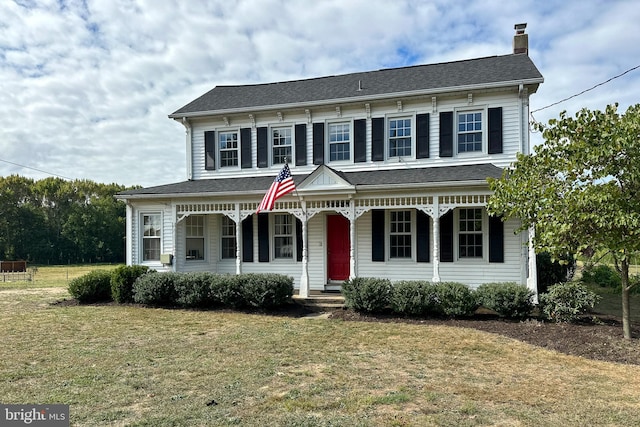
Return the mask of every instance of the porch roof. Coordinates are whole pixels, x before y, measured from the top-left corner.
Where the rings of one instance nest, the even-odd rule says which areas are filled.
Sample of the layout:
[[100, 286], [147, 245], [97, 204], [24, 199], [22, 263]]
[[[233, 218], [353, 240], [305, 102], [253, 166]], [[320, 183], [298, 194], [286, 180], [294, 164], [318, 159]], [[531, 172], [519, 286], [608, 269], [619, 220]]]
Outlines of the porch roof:
[[[364, 190], [381, 186], [393, 187], [422, 186], [427, 187], [445, 185], [450, 182], [452, 187], [469, 182], [484, 183], [488, 177], [497, 178], [501, 176], [503, 169], [491, 164], [469, 165], [381, 170], [377, 171], [343, 172], [332, 170], [338, 175], [349, 183], [355, 186], [357, 190]], [[247, 195], [264, 194], [274, 180], [275, 174], [270, 176], [220, 178], [195, 180], [119, 192], [116, 197], [120, 199], [133, 199], [175, 197], [219, 196], [223, 194]], [[309, 174], [294, 174], [293, 179], [298, 186]]]

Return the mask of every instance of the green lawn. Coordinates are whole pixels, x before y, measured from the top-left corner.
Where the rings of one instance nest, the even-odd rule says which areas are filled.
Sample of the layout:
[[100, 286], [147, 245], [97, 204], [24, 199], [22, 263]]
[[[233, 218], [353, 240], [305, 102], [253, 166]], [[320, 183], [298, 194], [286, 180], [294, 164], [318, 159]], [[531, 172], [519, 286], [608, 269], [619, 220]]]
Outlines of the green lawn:
[[71, 421], [74, 426], [134, 425], [143, 426], [492, 426], [625, 426], [640, 425], [640, 367], [593, 361], [546, 351], [511, 339], [474, 330], [424, 325], [346, 322], [323, 319], [294, 318], [226, 312], [153, 309], [130, 306], [63, 306], [50, 304], [68, 296], [64, 288], [30, 288], [0, 288], [0, 394], [4, 403], [68, 403], [71, 408]]
[[31, 281], [15, 280], [17, 281], [0, 281], [0, 290], [5, 289], [22, 289], [52, 287], [67, 287], [70, 280], [83, 275], [93, 270], [102, 269], [113, 269], [117, 265], [103, 264], [87, 264], [85, 265], [40, 266], [29, 266], [28, 270], [33, 273]]

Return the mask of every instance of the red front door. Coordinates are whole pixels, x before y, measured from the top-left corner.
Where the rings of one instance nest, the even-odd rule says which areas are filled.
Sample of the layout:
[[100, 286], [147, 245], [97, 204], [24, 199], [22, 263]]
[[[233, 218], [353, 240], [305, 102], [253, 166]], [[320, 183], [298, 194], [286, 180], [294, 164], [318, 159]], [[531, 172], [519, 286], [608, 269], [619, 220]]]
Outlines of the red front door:
[[346, 280], [349, 276], [349, 250], [350, 252], [349, 221], [341, 215], [329, 215], [327, 218], [327, 247], [328, 269], [328, 280]]

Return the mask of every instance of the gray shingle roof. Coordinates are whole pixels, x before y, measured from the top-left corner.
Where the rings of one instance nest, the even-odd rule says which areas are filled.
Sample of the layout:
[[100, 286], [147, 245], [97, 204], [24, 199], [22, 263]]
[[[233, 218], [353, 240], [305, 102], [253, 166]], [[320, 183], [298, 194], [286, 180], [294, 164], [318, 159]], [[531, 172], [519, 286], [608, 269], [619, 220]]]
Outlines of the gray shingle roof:
[[[526, 53], [505, 55], [443, 63], [396, 68], [309, 79], [262, 84], [230, 86], [218, 86], [173, 113], [169, 117], [180, 117], [196, 113], [278, 106], [337, 100], [345, 100], [371, 97], [417, 91], [432, 91], [471, 86], [496, 85], [518, 82], [537, 84], [542, 83], [543, 77]], [[358, 90], [360, 84], [362, 90]]]
[[[484, 181], [489, 177], [499, 178], [504, 170], [491, 164], [404, 169], [356, 172], [336, 172], [345, 180], [358, 188], [365, 189], [369, 186], [394, 185], [428, 184], [450, 182]], [[222, 194], [265, 193], [275, 178], [275, 174], [273, 176], [203, 179], [125, 191], [118, 193], [119, 198], [170, 197], [193, 195], [204, 196], [209, 195], [218, 196]], [[293, 175], [294, 182], [298, 185], [309, 175]]]

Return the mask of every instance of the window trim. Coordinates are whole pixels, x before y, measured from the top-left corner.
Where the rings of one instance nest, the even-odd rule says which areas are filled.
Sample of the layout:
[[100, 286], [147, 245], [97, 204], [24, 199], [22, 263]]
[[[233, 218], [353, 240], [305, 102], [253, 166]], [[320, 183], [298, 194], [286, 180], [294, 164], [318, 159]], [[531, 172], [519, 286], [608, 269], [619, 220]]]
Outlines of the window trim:
[[[185, 261], [190, 263], [195, 262], [203, 262], [206, 258], [206, 216], [204, 215], [190, 215], [185, 218], [184, 227], [185, 250], [184, 257]], [[201, 258], [189, 258], [188, 254], [187, 243], [187, 239], [202, 239], [202, 253]], [[189, 236], [189, 229], [187, 221], [196, 217], [202, 219], [202, 236]]]
[[[354, 121], [352, 117], [348, 119], [337, 119], [325, 121], [325, 163], [330, 164], [354, 164]], [[345, 123], [349, 128], [349, 159], [345, 160], [331, 160], [331, 151], [330, 130], [332, 125], [340, 125]]]
[[[234, 128], [224, 128], [216, 130], [216, 152], [218, 159], [218, 170], [233, 170], [241, 168], [241, 132], [240, 128], [232, 127]], [[223, 134], [227, 134], [230, 133], [235, 133], [237, 140], [237, 146], [235, 150], [236, 152], [237, 164], [235, 165], [227, 166], [223, 165], [223, 158], [222, 153], [226, 151], [231, 151], [230, 149], [221, 149], [220, 139]]]
[[[468, 106], [470, 107], [457, 108], [453, 109], [454, 117], [453, 149], [456, 157], [463, 157], [483, 155], [487, 155], [488, 145], [488, 110], [487, 106]], [[471, 113], [481, 113], [482, 117], [481, 118], [481, 149], [474, 151], [466, 151], [460, 152], [458, 140], [459, 130], [459, 114], [469, 114]]]
[[[387, 261], [412, 262], [416, 262], [417, 250], [416, 243], [417, 239], [416, 232], [416, 210], [411, 208], [407, 208], [405, 209], [386, 209], [385, 212], [385, 257]], [[410, 216], [410, 225], [411, 229], [410, 233], [411, 239], [411, 257], [391, 257], [391, 238], [392, 234], [391, 229], [391, 212], [409, 212]]]
[[[454, 259], [458, 262], [488, 262], [489, 241], [488, 230], [488, 217], [485, 206], [463, 206], [455, 209], [454, 214]], [[467, 257], [469, 256], [461, 257], [460, 254], [460, 235], [466, 233], [461, 233], [460, 228], [460, 213], [462, 209], [479, 209], [482, 215], [481, 224], [482, 228], [481, 233], [473, 233], [482, 235], [482, 257]]]
[[[416, 137], [417, 128], [416, 119], [416, 112], [411, 112], [409, 113], [405, 112], [401, 113], [388, 114], [385, 118], [384, 157], [386, 161], [401, 161], [401, 159], [412, 160], [416, 160], [416, 144], [417, 146]], [[411, 129], [410, 143], [411, 147], [411, 155], [407, 156], [390, 156], [391, 138], [390, 133], [391, 127], [390, 122], [394, 120], [405, 120], [407, 119], [411, 120], [410, 131]]]
[[[141, 211], [139, 214], [139, 227], [140, 231], [139, 236], [139, 248], [138, 259], [140, 264], [159, 264], [161, 256], [163, 252], [163, 228], [164, 220], [162, 211], [158, 210], [159, 211]], [[159, 228], [159, 236], [145, 236], [145, 227], [144, 220], [145, 216], [151, 216], [156, 215], [160, 217]], [[144, 244], [145, 240], [151, 238], [159, 240], [159, 255], [157, 259], [144, 259], [144, 251], [145, 253]]]
[[[296, 223], [296, 218], [294, 215], [284, 212], [271, 213], [269, 222], [270, 256], [271, 262], [297, 262], [297, 246]], [[276, 257], [276, 237], [284, 237], [289, 236], [291, 239], [291, 257]], [[286, 216], [290, 218], [291, 235], [276, 235], [276, 218], [279, 216]]]
[[274, 144], [274, 140], [273, 131], [280, 129], [288, 129], [290, 133], [290, 153], [288, 161], [290, 168], [295, 164], [295, 129], [293, 124], [280, 124], [269, 126], [268, 142], [269, 148], [268, 158], [269, 166], [272, 166], [281, 168], [285, 163], [274, 163], [274, 156], [273, 152], [275, 147]]

